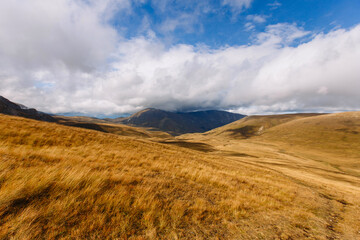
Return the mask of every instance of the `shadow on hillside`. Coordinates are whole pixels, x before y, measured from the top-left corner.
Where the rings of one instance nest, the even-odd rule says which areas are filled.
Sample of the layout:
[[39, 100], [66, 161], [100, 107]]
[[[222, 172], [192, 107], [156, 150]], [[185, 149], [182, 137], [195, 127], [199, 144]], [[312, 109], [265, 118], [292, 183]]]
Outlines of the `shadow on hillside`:
[[67, 126], [82, 128], [93, 130], [99, 131], [102, 132], [108, 132], [102, 128], [102, 127], [97, 124], [93, 123], [78, 122], [66, 121], [60, 121], [59, 124]]
[[207, 144], [203, 143], [195, 142], [175, 141], [160, 141], [159, 143], [167, 144], [171, 145], [175, 145], [180, 147], [187, 148], [198, 151], [205, 152], [212, 152], [216, 150], [211, 146]]
[[244, 153], [229, 151], [224, 151], [224, 153], [223, 151], [224, 155], [228, 156], [241, 157], [246, 157], [259, 158], [259, 157], [252, 155]]
[[236, 137], [240, 137], [249, 138], [255, 135], [258, 129], [258, 127], [254, 126], [245, 126], [240, 128], [234, 129], [229, 129], [225, 131], [230, 132], [231, 136]]

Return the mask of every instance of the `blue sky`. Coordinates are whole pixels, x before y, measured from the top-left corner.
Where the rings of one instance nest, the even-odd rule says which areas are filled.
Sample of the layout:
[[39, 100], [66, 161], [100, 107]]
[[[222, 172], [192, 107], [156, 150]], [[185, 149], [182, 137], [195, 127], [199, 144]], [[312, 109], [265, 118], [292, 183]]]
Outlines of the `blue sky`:
[[216, 109], [228, 110], [245, 114], [267, 114], [289, 112], [325, 112], [354, 111], [360, 109], [360, 13], [360, 1], [356, 0], [205, 0], [201, 1], [183, 0], [34, 0], [2, 0], [0, 4], [0, 95], [19, 103], [55, 114], [68, 113], [95, 116], [116, 116], [132, 113], [150, 107], [173, 111]]
[[255, 0], [251, 2], [249, 7], [235, 7], [231, 5], [227, 5], [222, 1], [217, 1], [213, 0], [209, 1], [154, 1], [132, 2], [132, 13], [124, 12], [118, 13], [112, 20], [112, 24], [127, 38], [131, 38], [146, 34], [145, 30], [151, 29], [158, 37], [163, 39], [169, 44], [189, 44], [193, 45], [204, 44], [211, 48], [217, 48], [226, 45], [238, 45], [251, 44], [256, 33], [264, 31], [265, 27], [268, 25], [280, 23], [294, 23], [314, 33], [327, 32], [340, 27], [347, 28], [351, 27], [360, 22], [360, 1], [354, 0], [280, 0], [276, 1], [260, 0]]

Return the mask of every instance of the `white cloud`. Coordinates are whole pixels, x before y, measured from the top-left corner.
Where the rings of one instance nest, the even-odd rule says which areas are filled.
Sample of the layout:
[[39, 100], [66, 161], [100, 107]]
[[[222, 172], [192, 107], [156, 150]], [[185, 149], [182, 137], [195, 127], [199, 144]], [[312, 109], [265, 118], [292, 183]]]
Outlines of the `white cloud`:
[[14, 1], [0, 1], [0, 62], [16, 66], [16, 72], [20, 68], [57, 68], [60, 66], [70, 69], [77, 70], [91, 69], [102, 63], [107, 58], [109, 53], [113, 50], [117, 41], [117, 36], [116, 31], [104, 23], [102, 16], [110, 11], [107, 6], [111, 6], [114, 1], [91, 2], [86, 4], [81, 1], [58, 0], [50, 1], [35, 0], [31, 1], [12, 0]]
[[275, 1], [275, 2], [267, 4], [269, 7], [270, 5], [270, 9], [273, 10], [274, 10], [282, 6], [282, 4], [277, 1]]
[[223, 5], [228, 5], [233, 8], [235, 12], [241, 12], [241, 11], [250, 7], [253, 0], [223, 0]]
[[245, 28], [246, 31], [250, 31], [255, 30], [256, 26], [256, 24], [262, 24], [266, 22], [266, 20], [267, 16], [259, 15], [248, 15], [247, 17], [246, 15], [246, 20], [250, 21], [244, 24]]
[[266, 18], [268, 17], [261, 15], [248, 15], [247, 17], [246, 15], [246, 20], [251, 21], [255, 23], [264, 23], [266, 22]]
[[243, 26], [245, 26], [245, 30], [248, 31], [254, 30], [255, 29], [255, 25], [253, 23], [249, 22], [248, 22]]
[[196, 21], [198, 16], [195, 14], [189, 14], [183, 13], [179, 15], [179, 16], [166, 19], [167, 20], [163, 21], [159, 27], [159, 31], [165, 34], [175, 31], [175, 30], [180, 28], [184, 30], [185, 32], [189, 33], [194, 32], [194, 25], [198, 22]]
[[359, 109], [360, 97], [358, 93], [360, 86], [360, 25], [350, 30], [340, 29], [327, 34], [319, 34], [306, 43], [291, 47], [293, 41], [305, 36], [310, 33], [292, 24], [280, 24], [267, 26], [265, 33], [259, 33], [253, 45], [226, 47], [215, 49], [185, 45], [176, 45], [169, 48], [154, 36], [148, 38], [140, 37], [128, 40], [119, 38], [114, 30], [106, 24], [103, 14], [109, 7], [64, 0], [57, 0], [50, 2], [35, 0], [31, 4], [19, 0], [0, 2], [0, 94], [13, 100], [44, 111], [56, 113], [67, 112], [82, 112], [90, 114], [102, 113], [109, 114], [135, 111], [147, 107], [154, 107], [172, 110], [210, 108], [231, 109], [245, 113], [258, 113], [295, 110], [320, 111]]
[[269, 43], [267, 44], [281, 43], [287, 45], [287, 44], [291, 44], [294, 40], [302, 38], [310, 34], [310, 32], [296, 26], [296, 24], [278, 23], [279, 24], [270, 25], [266, 27], [266, 31], [257, 35], [257, 39], [258, 43]]
[[328, 92], [328, 88], [324, 86], [323, 86], [319, 88], [317, 92], [320, 94], [326, 95]]

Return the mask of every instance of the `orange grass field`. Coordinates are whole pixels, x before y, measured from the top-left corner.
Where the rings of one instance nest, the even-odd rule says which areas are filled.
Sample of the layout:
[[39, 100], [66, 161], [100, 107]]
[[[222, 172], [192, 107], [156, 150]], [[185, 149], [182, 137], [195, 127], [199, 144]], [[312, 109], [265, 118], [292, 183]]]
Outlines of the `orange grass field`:
[[[159, 143], [140, 135], [126, 136], [8, 116], [0, 114], [0, 239], [360, 239], [359, 176], [359, 154], [346, 150], [342, 155], [340, 147], [332, 150], [323, 154], [323, 147], [316, 146], [314, 150], [302, 143], [300, 137], [294, 137], [294, 143], [272, 138], [271, 128], [261, 136], [245, 139], [235, 139], [223, 136], [212, 137], [207, 133], [200, 135], [185, 135], [181, 141], [182, 145]], [[209, 147], [209, 152], [190, 147], [196, 143]], [[360, 141], [354, 132], [352, 140], [359, 145]], [[312, 145], [315, 140], [304, 139], [306, 143]], [[346, 154], [352, 157], [341, 162], [340, 158], [346, 158]], [[338, 134], [347, 134], [345, 129]], [[341, 141], [335, 136], [333, 140]], [[314, 116], [306, 119], [322, 117]]]

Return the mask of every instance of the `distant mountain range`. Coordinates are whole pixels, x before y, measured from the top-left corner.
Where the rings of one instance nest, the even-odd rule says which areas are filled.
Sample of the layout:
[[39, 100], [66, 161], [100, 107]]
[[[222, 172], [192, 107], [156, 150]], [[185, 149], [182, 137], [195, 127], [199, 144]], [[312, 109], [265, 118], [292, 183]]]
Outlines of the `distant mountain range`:
[[170, 112], [152, 108], [148, 108], [125, 118], [109, 119], [107, 120], [116, 123], [120, 123], [133, 126], [151, 128], [167, 132], [173, 135], [178, 135], [187, 133], [204, 132], [227, 124], [245, 117], [244, 115], [222, 111], [213, 110], [192, 112]]
[[51, 115], [37, 111], [37, 110], [32, 108], [28, 108], [23, 105], [12, 102], [5, 98], [1, 96], [0, 97], [0, 113], [10, 115], [23, 117], [38, 120], [50, 122], [54, 122], [57, 120], [51, 116]]
[[0, 113], [10, 115], [18, 116], [38, 120], [52, 122], [57, 122], [64, 125], [68, 125], [107, 132], [98, 124], [104, 124], [109, 123], [114, 124], [123, 124], [135, 127], [139, 127], [148, 128], [169, 133], [173, 135], [179, 135], [187, 133], [204, 132], [230, 123], [245, 117], [244, 115], [222, 111], [213, 110], [192, 112], [170, 112], [152, 108], [145, 109], [130, 116], [125, 118], [107, 119], [100, 119], [85, 117], [69, 117], [63, 118], [56, 116], [52, 116], [48, 114], [40, 112], [35, 109], [26, 107], [22, 105], [10, 101], [0, 95]]

